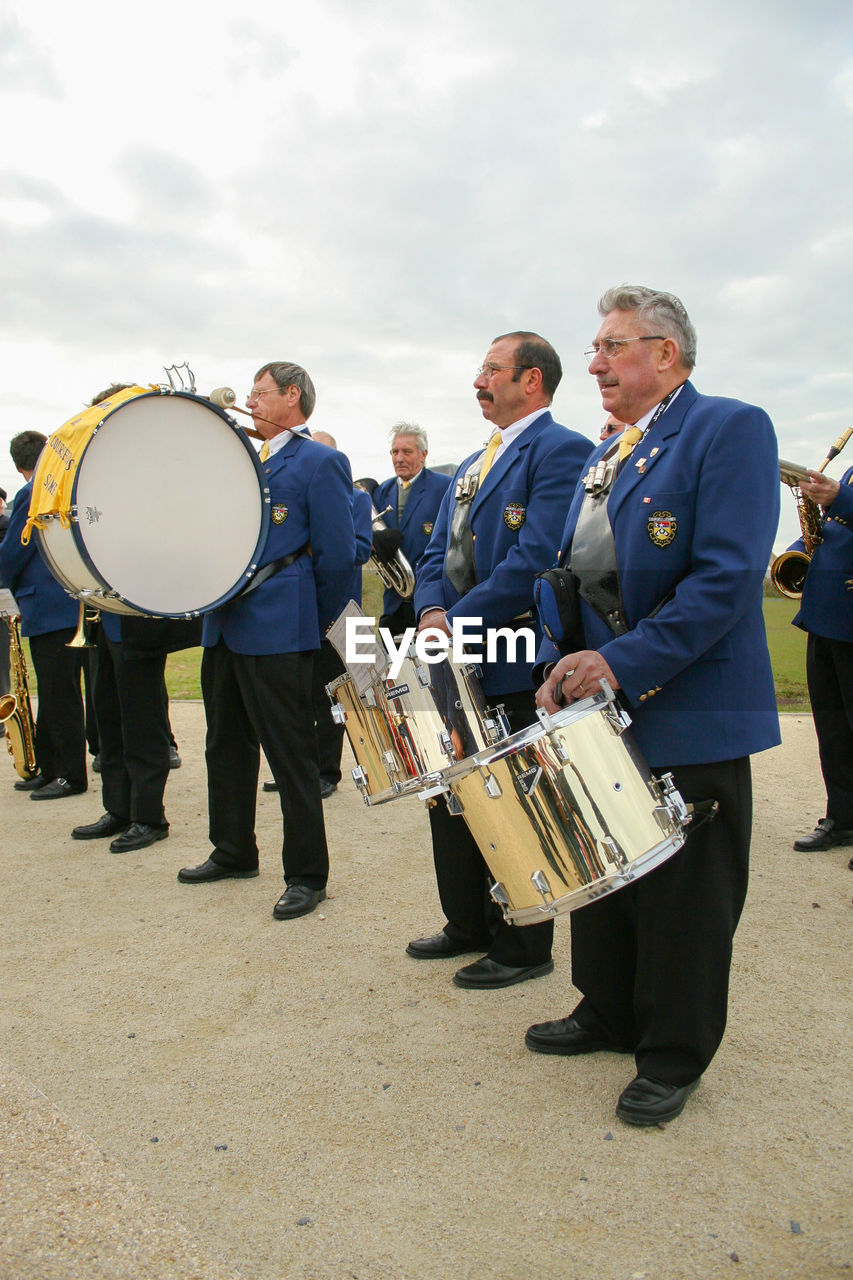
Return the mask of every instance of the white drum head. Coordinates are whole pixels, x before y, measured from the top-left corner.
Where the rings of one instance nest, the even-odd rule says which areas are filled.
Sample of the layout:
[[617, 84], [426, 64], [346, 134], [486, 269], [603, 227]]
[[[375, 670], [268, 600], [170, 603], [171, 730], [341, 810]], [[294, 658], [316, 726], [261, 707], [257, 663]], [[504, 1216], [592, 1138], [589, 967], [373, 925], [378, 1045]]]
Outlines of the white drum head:
[[145, 613], [175, 616], [208, 610], [236, 593], [262, 552], [268, 526], [262, 474], [252, 449], [212, 404], [184, 395], [144, 395], [120, 405], [94, 434], [80, 461], [74, 490], [78, 518], [74, 537], [95, 573], [135, 609]]

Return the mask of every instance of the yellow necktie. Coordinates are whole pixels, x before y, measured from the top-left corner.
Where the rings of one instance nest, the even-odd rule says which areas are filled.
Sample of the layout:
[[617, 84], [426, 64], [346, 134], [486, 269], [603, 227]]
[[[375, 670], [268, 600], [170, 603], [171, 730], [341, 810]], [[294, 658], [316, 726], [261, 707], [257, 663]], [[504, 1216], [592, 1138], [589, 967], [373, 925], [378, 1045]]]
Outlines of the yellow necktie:
[[479, 478], [479, 483], [481, 485], [493, 463], [495, 455], [502, 443], [502, 438], [500, 430], [496, 430], [491, 436], [485, 449], [480, 469]]
[[624, 430], [619, 444], [618, 461], [621, 462], [629, 456], [638, 442], [643, 437], [643, 433], [637, 426], [629, 426]]
[[270, 445], [268, 441], [264, 441], [260, 450], [259, 456], [260, 462], [264, 462], [270, 457]]

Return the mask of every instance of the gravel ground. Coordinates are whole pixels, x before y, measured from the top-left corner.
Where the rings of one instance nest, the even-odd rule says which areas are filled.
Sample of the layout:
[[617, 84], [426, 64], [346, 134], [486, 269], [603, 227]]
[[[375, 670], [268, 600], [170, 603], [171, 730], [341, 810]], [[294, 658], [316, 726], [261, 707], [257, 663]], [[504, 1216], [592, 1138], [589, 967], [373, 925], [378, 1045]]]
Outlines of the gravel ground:
[[783, 716], [783, 746], [755, 759], [756, 809], [751, 890], [735, 946], [729, 1028], [721, 1049], [682, 1117], [667, 1127], [635, 1131], [615, 1119], [615, 1098], [633, 1074], [631, 1060], [611, 1053], [572, 1059], [531, 1055], [522, 1044], [527, 1024], [570, 1011], [569, 917], [557, 920], [554, 974], [501, 992], [462, 992], [449, 982], [460, 961], [417, 962], [403, 954], [407, 939], [440, 927], [425, 813], [416, 798], [369, 810], [347, 783], [325, 805], [332, 859], [330, 897], [314, 915], [279, 924], [270, 913], [281, 890], [278, 798], [258, 793], [261, 876], [249, 881], [181, 887], [176, 871], [207, 856], [202, 709], [194, 702], [171, 708], [185, 766], [171, 776], [166, 796], [171, 838], [137, 854], [111, 855], [105, 843], [72, 842], [69, 828], [101, 814], [98, 776], [87, 795], [38, 806], [12, 790], [11, 764], [5, 762], [1, 805], [4, 987], [0, 1119], [4, 1153], [0, 1210], [1, 1280], [171, 1279], [316, 1280], [575, 1280], [672, 1280], [731, 1276], [814, 1280], [853, 1274], [851, 1234], [849, 935], [853, 886], [846, 849], [802, 856], [790, 844], [824, 812], [813, 729], [809, 717]]

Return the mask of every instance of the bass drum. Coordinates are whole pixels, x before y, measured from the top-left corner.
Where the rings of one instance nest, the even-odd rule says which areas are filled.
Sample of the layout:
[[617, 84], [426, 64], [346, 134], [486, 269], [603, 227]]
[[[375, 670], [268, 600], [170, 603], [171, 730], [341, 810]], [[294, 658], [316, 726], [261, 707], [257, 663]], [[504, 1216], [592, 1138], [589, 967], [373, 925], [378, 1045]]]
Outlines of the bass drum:
[[261, 464], [247, 437], [218, 406], [187, 392], [168, 393], [133, 386], [72, 419], [50, 437], [35, 471], [29, 526], [36, 529], [41, 551], [54, 576], [71, 594], [109, 612], [179, 618], [208, 612], [235, 595], [253, 577], [269, 531], [269, 497]]

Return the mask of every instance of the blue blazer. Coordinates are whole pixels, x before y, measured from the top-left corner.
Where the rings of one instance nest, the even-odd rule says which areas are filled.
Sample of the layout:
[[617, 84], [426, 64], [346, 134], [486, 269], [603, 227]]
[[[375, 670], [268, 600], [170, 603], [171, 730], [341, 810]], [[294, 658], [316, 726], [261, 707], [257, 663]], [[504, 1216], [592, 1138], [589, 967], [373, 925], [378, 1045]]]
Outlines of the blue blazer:
[[353, 572], [348, 598], [361, 605], [362, 599], [362, 566], [369, 560], [372, 553], [372, 503], [370, 495], [359, 489], [354, 489], [352, 501], [356, 552], [355, 553], [355, 568]]
[[[424, 467], [414, 482], [404, 509], [402, 522], [398, 522], [397, 509], [397, 480], [395, 476], [378, 485], [373, 495], [373, 504], [379, 514], [390, 504], [391, 509], [380, 517], [389, 529], [401, 529], [403, 540], [401, 550], [415, 571], [431, 537], [441, 502], [451, 482], [451, 477]], [[383, 612], [387, 614], [395, 613], [403, 602], [401, 597], [390, 588], [386, 588], [383, 599]]]
[[[582, 601], [581, 608], [587, 647], [599, 651], [613, 670], [627, 700], [640, 747], [652, 767], [734, 759], [771, 747], [781, 740], [762, 610], [763, 584], [779, 519], [780, 493], [777, 447], [772, 422], [763, 410], [734, 400], [701, 396], [688, 381], [666, 413], [653, 426], [616, 479], [607, 507], [614, 536], [628, 633], [619, 637]], [[579, 484], [572, 501], [562, 539], [561, 554], [569, 548], [585, 492]], [[558, 647], [545, 640], [538, 660], [552, 662], [560, 655]], [[649, 615], [671, 592], [673, 596], [652, 619]], [[595, 461], [613, 442], [603, 442], [592, 457]]]
[[[792, 622], [810, 633], [831, 639], [853, 642], [853, 591], [846, 586], [853, 578], [853, 467], [842, 476], [839, 493], [828, 509], [823, 527], [823, 540], [815, 549], [805, 580], [800, 611]], [[799, 539], [792, 549], [804, 550], [803, 540]]]
[[258, 655], [319, 649], [322, 635], [344, 606], [351, 586], [356, 556], [353, 523], [353, 487], [349, 463], [345, 455], [297, 434], [262, 465], [270, 492], [271, 520], [269, 536], [259, 563], [259, 567], [296, 552], [310, 542], [310, 547], [294, 563], [271, 576], [255, 590], [236, 597], [205, 616], [202, 644], [209, 648], [222, 639], [232, 652]]
[[50, 572], [38, 549], [38, 538], [35, 532], [27, 546], [21, 545], [21, 537], [28, 515], [32, 490], [32, 480], [16, 493], [6, 536], [0, 544], [0, 585], [11, 590], [20, 607], [22, 636], [33, 636], [77, 626], [79, 614], [79, 602], [67, 593]]
[[[416, 615], [430, 607], [444, 607], [451, 622], [457, 617], [479, 618], [485, 638], [485, 629], [505, 627], [532, 609], [535, 575], [555, 562], [567, 504], [576, 482], [593, 447], [588, 439], [556, 423], [547, 410], [514, 440], [488, 472], [472, 503], [470, 526], [473, 533], [477, 584], [461, 599], [444, 571], [457, 483], [482, 449], [463, 460], [442, 502], [433, 534], [418, 569], [415, 602]], [[496, 661], [483, 664], [483, 690], [490, 695], [531, 689], [532, 663], [508, 661], [505, 646], [500, 644]], [[539, 631], [535, 617], [518, 624]]]

